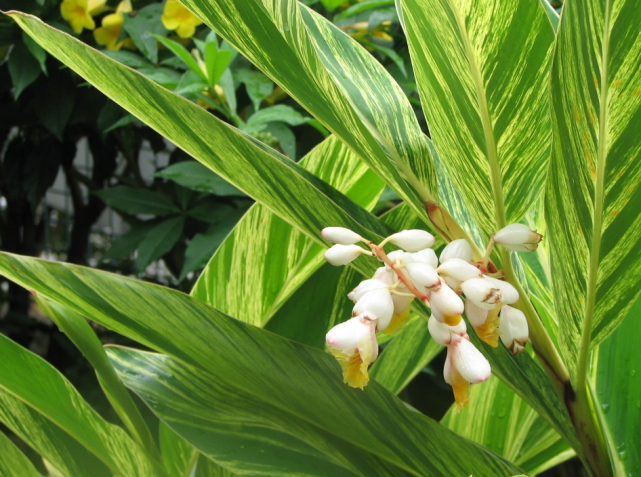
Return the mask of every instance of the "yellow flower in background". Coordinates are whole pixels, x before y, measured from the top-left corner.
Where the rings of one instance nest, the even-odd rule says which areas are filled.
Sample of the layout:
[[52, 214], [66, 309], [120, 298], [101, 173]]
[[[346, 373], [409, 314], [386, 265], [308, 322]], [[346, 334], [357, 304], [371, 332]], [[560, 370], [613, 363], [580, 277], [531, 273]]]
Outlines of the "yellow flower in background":
[[69, 23], [75, 33], [80, 34], [84, 28], [91, 30], [95, 29], [95, 23], [92, 17], [101, 11], [107, 0], [63, 0], [60, 7], [62, 17]]
[[94, 31], [94, 35], [95, 39], [98, 44], [106, 46], [107, 49], [116, 51], [132, 40], [128, 39], [118, 42], [117, 41], [120, 35], [124, 19], [124, 13], [130, 12], [132, 9], [131, 0], [122, 0], [118, 6], [115, 13], [105, 16], [102, 20], [101, 26]]
[[196, 26], [197, 26], [203, 23], [194, 14], [176, 0], [168, 0], [165, 4], [163, 13], [161, 20], [165, 28], [169, 30], [175, 30], [179, 37], [186, 38], [193, 36]]

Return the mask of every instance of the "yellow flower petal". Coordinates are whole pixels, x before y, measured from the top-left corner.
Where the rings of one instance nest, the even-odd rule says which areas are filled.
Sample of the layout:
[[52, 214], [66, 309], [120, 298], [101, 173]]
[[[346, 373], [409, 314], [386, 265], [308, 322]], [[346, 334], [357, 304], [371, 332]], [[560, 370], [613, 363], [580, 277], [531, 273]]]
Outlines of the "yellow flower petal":
[[176, 32], [180, 38], [190, 38], [195, 32], [195, 30], [196, 26], [192, 23], [182, 23], [176, 28]]
[[132, 7], [131, 0], [122, 0], [118, 5], [116, 11], [116, 13], [127, 13], [132, 11]]
[[475, 327], [477, 334], [481, 340], [494, 347], [498, 347], [498, 343], [500, 335], [499, 327], [500, 323], [499, 314], [501, 307], [497, 305], [494, 309], [489, 311], [485, 323], [479, 327]]
[[60, 6], [61, 15], [70, 25], [75, 33], [80, 34], [84, 28], [92, 30], [96, 27], [92, 17], [89, 14], [87, 0], [64, 0]]
[[392, 319], [388, 326], [382, 332], [388, 335], [392, 335], [403, 327], [409, 320], [411, 316], [409, 305], [405, 310], [399, 313], [394, 314]]
[[352, 387], [363, 389], [369, 381], [368, 368], [369, 363], [366, 363], [358, 350], [351, 356], [347, 356], [339, 350], [337, 350], [330, 348], [330, 350], [339, 362], [343, 370], [343, 379], [345, 383]]
[[176, 30], [178, 35], [182, 38], [188, 38], [193, 36], [196, 27], [202, 23], [194, 14], [176, 0], [168, 0], [166, 1], [161, 20], [164, 26], [169, 30]]
[[88, 0], [88, 10], [90, 15], [93, 16], [98, 14], [103, 8], [106, 3], [106, 0]]
[[455, 366], [452, 366], [451, 371], [450, 383], [453, 390], [456, 403], [459, 410], [465, 407], [469, 404], [469, 391], [470, 383], [464, 379], [458, 371]]

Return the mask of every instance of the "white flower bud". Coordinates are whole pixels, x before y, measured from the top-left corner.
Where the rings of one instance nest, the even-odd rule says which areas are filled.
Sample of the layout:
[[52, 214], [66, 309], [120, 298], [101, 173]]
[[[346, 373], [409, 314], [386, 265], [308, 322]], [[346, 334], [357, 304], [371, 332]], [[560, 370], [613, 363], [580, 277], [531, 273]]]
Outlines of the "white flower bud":
[[440, 322], [432, 315], [428, 321], [428, 329], [433, 339], [438, 343], [445, 346], [450, 343], [452, 335], [455, 334], [462, 336], [466, 334], [466, 324], [462, 319], [457, 326], [451, 326]]
[[465, 380], [472, 384], [480, 383], [487, 380], [491, 374], [491, 367], [489, 362], [477, 348], [467, 339], [459, 335], [453, 334], [448, 350], [451, 363]]
[[478, 306], [485, 309], [490, 310], [494, 308], [501, 298], [500, 290], [494, 287], [494, 284], [490, 281], [484, 278], [476, 278], [467, 280], [461, 284], [461, 288], [467, 299], [472, 300]]
[[461, 298], [442, 280], [439, 290], [432, 290], [430, 296], [430, 306], [432, 313], [437, 320], [445, 323], [451, 326], [456, 325], [460, 322], [460, 317], [464, 311], [464, 304]]
[[374, 274], [373, 279], [377, 279], [382, 281], [389, 286], [393, 285], [398, 279], [396, 273], [390, 268], [386, 266], [378, 268]]
[[468, 320], [473, 327], [480, 327], [484, 325], [487, 319], [488, 315], [488, 310], [482, 308], [478, 306], [471, 300], [467, 299], [465, 302], [465, 313]]
[[393, 316], [394, 312], [394, 304], [389, 289], [385, 288], [381, 288], [363, 294], [356, 303], [353, 309], [353, 316], [365, 314], [378, 320], [377, 326], [377, 330], [381, 331], [387, 327]]
[[[353, 354], [357, 349], [371, 345], [372, 339], [376, 344], [375, 331], [375, 321], [371, 320], [365, 316], [357, 316], [332, 328], [326, 335], [326, 341], [329, 346], [342, 352], [349, 356]], [[378, 351], [378, 346], [374, 345], [372, 348], [374, 352], [374, 360]]]
[[409, 252], [415, 252], [432, 246], [435, 242], [435, 237], [426, 231], [418, 229], [412, 229], [410, 230], [404, 230], [394, 234], [389, 237], [389, 241], [395, 244]]
[[487, 276], [482, 277], [486, 279], [493, 283], [494, 287], [499, 289], [501, 294], [501, 303], [510, 305], [515, 303], [519, 300], [519, 296], [518, 292], [510, 283], [503, 280], [500, 280]]
[[415, 285], [419, 285], [423, 287], [429, 288], [439, 284], [440, 280], [439, 276], [436, 270], [428, 264], [424, 262], [413, 262], [406, 265], [405, 269], [410, 278]]
[[[393, 262], [401, 266], [414, 262], [414, 259], [411, 253], [406, 252], [401, 250], [397, 250], [389, 253], [388, 258]], [[389, 269], [391, 268], [388, 265], [385, 266]]]
[[321, 232], [321, 236], [325, 239], [331, 242], [344, 245], [352, 245], [364, 239], [353, 231], [346, 228], [340, 227], [325, 227]]
[[411, 254], [414, 260], [414, 261], [418, 261], [427, 263], [434, 268], [438, 268], [438, 259], [434, 250], [430, 248], [427, 248]]
[[501, 333], [500, 337], [504, 344], [513, 354], [517, 354], [523, 352], [526, 344], [529, 338], [529, 331], [526, 317], [522, 311], [504, 304], [500, 314], [500, 324], [499, 328]]
[[472, 248], [469, 243], [466, 239], [458, 239], [449, 243], [443, 250], [439, 258], [441, 264], [452, 258], [459, 258], [467, 262], [471, 262], [473, 254]]
[[349, 299], [355, 302], [359, 300], [365, 293], [375, 290], [383, 288], [388, 288], [387, 284], [381, 280], [375, 279], [368, 279], [360, 282], [358, 286], [353, 289], [347, 296]]
[[337, 244], [327, 250], [324, 255], [325, 259], [332, 265], [337, 266], [345, 265], [356, 259], [361, 254], [365, 252], [362, 248], [356, 245], [343, 245]]
[[530, 229], [527, 225], [519, 223], [512, 223], [503, 228], [494, 235], [494, 242], [510, 250], [522, 252], [537, 250], [538, 244], [542, 240], [542, 235]]
[[476, 267], [470, 263], [456, 257], [452, 257], [438, 267], [437, 271], [441, 276], [450, 277], [462, 282], [474, 278], [480, 278], [482, 275], [481, 271]]

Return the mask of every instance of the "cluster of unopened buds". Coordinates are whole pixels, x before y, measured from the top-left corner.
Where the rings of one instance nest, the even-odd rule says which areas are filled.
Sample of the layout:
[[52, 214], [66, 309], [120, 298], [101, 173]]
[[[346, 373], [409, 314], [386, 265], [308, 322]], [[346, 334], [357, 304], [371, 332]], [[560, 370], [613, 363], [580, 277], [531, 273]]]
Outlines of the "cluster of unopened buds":
[[[436, 239], [424, 230], [403, 230], [384, 239], [378, 245], [343, 227], [326, 227], [321, 233], [325, 239], [336, 244], [326, 251], [325, 259], [334, 266], [346, 265], [362, 255], [372, 256], [384, 263], [371, 278], [363, 281], [347, 295], [355, 304], [351, 319], [332, 328], [325, 336], [329, 349], [342, 366], [344, 381], [353, 387], [363, 388], [369, 382], [368, 367], [379, 356], [376, 332], [395, 333], [409, 320], [411, 303], [416, 298], [424, 302], [432, 311], [427, 325], [433, 340], [448, 348], [444, 369], [444, 380], [452, 386], [455, 399], [460, 408], [469, 403], [469, 385], [486, 381], [491, 373], [490, 363], [470, 341], [463, 313], [481, 340], [494, 347], [498, 346], [499, 338], [514, 355], [523, 352], [528, 339], [528, 325], [524, 313], [514, 306], [519, 300], [518, 292], [489, 261], [489, 256], [495, 243], [513, 251], [534, 251], [543, 237], [522, 223], [508, 225], [492, 236], [485, 255], [481, 261], [473, 261], [473, 251], [467, 239], [454, 240], [446, 246], [438, 258], [432, 247]], [[386, 253], [383, 246], [391, 243], [402, 249]], [[359, 241], [368, 246], [370, 251], [360, 247]]]

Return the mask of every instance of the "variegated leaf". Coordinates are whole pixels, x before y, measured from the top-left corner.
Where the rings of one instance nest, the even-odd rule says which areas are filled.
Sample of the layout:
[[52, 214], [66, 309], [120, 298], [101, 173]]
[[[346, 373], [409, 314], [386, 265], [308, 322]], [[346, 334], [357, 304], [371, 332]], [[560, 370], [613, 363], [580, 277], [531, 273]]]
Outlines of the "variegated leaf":
[[486, 237], [506, 224], [521, 219], [534, 199], [542, 192], [550, 144], [550, 125], [546, 88], [554, 34], [543, 7], [538, 1], [524, 0], [502, 2], [498, 0], [476, 1], [450, 0], [397, 0], [406, 33], [423, 107], [435, 146], [457, 189]]
[[641, 187], [641, 162], [638, 157], [641, 150], [641, 71], [639, 67], [641, 10], [635, 0], [568, 0], [564, 6], [552, 68], [551, 83], [554, 137], [550, 173], [547, 186], [546, 211], [556, 306], [560, 325], [559, 342], [574, 381], [582, 382], [587, 370], [589, 348], [602, 341], [618, 325], [641, 292]]

